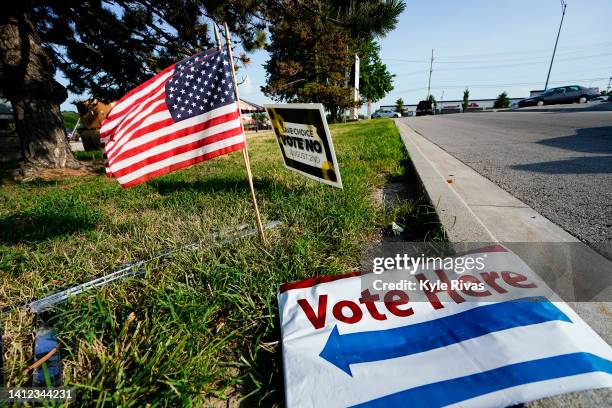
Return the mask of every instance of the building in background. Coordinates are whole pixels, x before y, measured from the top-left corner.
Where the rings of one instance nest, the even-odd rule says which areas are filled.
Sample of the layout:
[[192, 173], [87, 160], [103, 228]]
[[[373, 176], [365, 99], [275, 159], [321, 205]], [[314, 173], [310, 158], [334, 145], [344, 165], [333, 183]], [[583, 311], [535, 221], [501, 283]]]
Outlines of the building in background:
[[[254, 130], [254, 131], [266, 129], [271, 129], [271, 125], [268, 117], [263, 106], [247, 101], [243, 99], [240, 99], [240, 107], [244, 129], [247, 130]], [[255, 120], [257, 119], [264, 119], [262, 120]]]
[[[462, 106], [463, 100], [446, 100], [442, 101], [437, 101], [436, 109], [436, 113], [458, 113], [463, 111]], [[493, 109], [493, 106], [496, 99], [492, 97], [492, 99], [469, 99], [468, 111], [481, 111]], [[402, 114], [404, 116], [412, 116], [416, 110], [417, 104], [409, 104], [404, 106]], [[395, 111], [395, 105], [381, 105], [379, 110], [391, 111]], [[517, 98], [515, 97], [510, 99], [511, 106], [517, 103], [524, 98]]]

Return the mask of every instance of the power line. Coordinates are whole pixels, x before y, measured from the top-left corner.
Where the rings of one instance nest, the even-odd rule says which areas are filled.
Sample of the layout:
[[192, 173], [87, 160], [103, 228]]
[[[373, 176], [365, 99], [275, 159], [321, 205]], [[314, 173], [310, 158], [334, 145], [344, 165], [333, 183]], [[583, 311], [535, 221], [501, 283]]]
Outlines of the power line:
[[[472, 59], [471, 56], [479, 56], [484, 57], [498, 55], [505, 55], [503, 56], [530, 54], [540, 53], [545, 50], [540, 49], [536, 50], [521, 52], [504, 52], [485, 54], [459, 55], [451, 56], [438, 56], [436, 59], [438, 63], [448, 64], [453, 63], [475, 63], [488, 62], [487, 59], [468, 61], [446, 61], [458, 58], [463, 58]], [[565, 47], [565, 49], [558, 52], [558, 54], [574, 54], [578, 52], [590, 51], [595, 48], [599, 48], [612, 46], [612, 42], [605, 42], [598, 45], [586, 44], [578, 47], [572, 48]], [[424, 63], [429, 62], [429, 59], [407, 59], [388, 57], [383, 57], [384, 61], [402, 62], [409, 63]], [[539, 59], [546, 59], [546, 56], [536, 56], [534, 57], [524, 57], [500, 60], [494, 58], [488, 61], [494, 63], [508, 61], [517, 61]]]
[[[455, 70], [476, 69], [506, 67], [522, 66], [542, 64], [545, 60], [538, 61], [528, 60], [531, 62], [518, 62], [514, 64], [488, 65], [457, 67], [442, 68], [437, 70]], [[602, 57], [611, 56], [612, 52], [602, 53], [571, 57], [562, 58], [558, 58], [557, 61], [568, 61], [588, 59], [598, 58]], [[456, 62], [458, 63], [481, 64], [484, 62]], [[502, 62], [504, 61], [488, 61], [494, 63]], [[442, 64], [444, 62], [438, 61], [436, 62]], [[512, 62], [512, 60], [505, 60], [509, 62]]]
[[[480, 60], [476, 60], [468, 61], [470, 60], [454, 61], [438, 61], [438, 63], [443, 64], [470, 64], [493, 63], [515, 62], [526, 61], [533, 61], [540, 60], [544, 61], [548, 59], [548, 57], [543, 56], [535, 57], [521, 58], [506, 59]], [[570, 57], [566, 57], [565, 59], [569, 58], [573, 58], [577, 59], [582, 58], [587, 58], [594, 55], [610, 55], [607, 51], [606, 53], [595, 54], [585, 55], [574, 55]], [[592, 51], [590, 50], [581, 50], [580, 52]], [[575, 50], [573, 53], [574, 54], [578, 53]], [[557, 53], [561, 55], [561, 52]]]
[[[608, 72], [610, 65], [601, 65], [597, 66], [589, 66], [589, 69], [585, 69], [568, 71], [560, 71], [556, 73], [565, 75], [569, 74], [592, 73], [595, 71], [603, 71]], [[403, 72], [392, 74], [397, 77], [401, 77], [427, 74], [427, 69], [421, 69], [417, 71]], [[454, 70], [441, 68], [435, 71], [452, 71]], [[533, 78], [533, 75], [524, 75], [524, 74], [519, 77]], [[509, 76], [505, 75], [503, 76], [507, 78]], [[514, 76], [510, 76], [511, 78]]]
[[405, 63], [420, 63], [427, 62], [430, 60], [428, 59], [415, 59], [409, 60], [405, 59], [387, 58], [381, 58], [385, 61], [395, 61]]
[[[499, 68], [509, 68], [522, 66], [539, 65], [545, 61], [535, 61], [533, 62], [527, 62], [511, 64], [492, 65], [488, 65], [470, 66], [460, 67], [438, 68], [437, 71], [447, 71], [470, 70], [486, 69]], [[612, 53], [604, 53], [600, 54], [596, 54], [578, 57], [565, 58], [561, 59], [560, 57], [557, 61], [570, 61], [587, 59], [591, 59], [610, 56], [612, 55]], [[395, 75], [411, 75], [416, 74], [423, 71], [414, 71], [409, 73], [404, 74], [400, 73]]]
[[[473, 84], [469, 85], [469, 88], [484, 88], [482, 89], [498, 87], [521, 86], [530, 86], [539, 84], [542, 82], [522, 82], [518, 83], [500, 83], [478, 84]], [[552, 83], [573, 83], [580, 82], [593, 81], [608, 80], [608, 77], [599, 77], [595, 78], [569, 79], [565, 80], [549, 81]], [[450, 85], [440, 84], [436, 86], [431, 86], [431, 89], [462, 88], [465, 88], [465, 85]], [[421, 87], [419, 88], [415, 88], [393, 92], [393, 94], [403, 93], [410, 92], [419, 91], [427, 88]]]
[[414, 75], [423, 74], [427, 72], [426, 70], [422, 69], [423, 70], [414, 71], [406, 73], [401, 73], [393, 74], [396, 76], [409, 76]]
[[[497, 52], [491, 53], [475, 54], [461, 55], [451, 55], [443, 57], [439, 57], [438, 59], [464, 58], [465, 57], [469, 58], [474, 57], [483, 57], [497, 55], [504, 55], [513, 54], [517, 55], [526, 54], [538, 54], [549, 49], [533, 49], [531, 50], [510, 52], [504, 51]], [[566, 45], [565, 50], [559, 52], [561, 53], [576, 52], [572, 50], [578, 50], [589, 49], [608, 46], [612, 45], [612, 41], [604, 41], [606, 42], [584, 44], [573, 46], [567, 47]]]

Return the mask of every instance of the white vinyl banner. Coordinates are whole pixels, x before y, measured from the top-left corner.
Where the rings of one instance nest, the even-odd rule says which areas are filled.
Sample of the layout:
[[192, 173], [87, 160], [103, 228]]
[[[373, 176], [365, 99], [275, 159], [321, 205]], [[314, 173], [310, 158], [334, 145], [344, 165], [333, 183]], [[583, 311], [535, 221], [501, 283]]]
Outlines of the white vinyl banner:
[[409, 277], [382, 288], [394, 272], [375, 273], [320, 277], [282, 285], [278, 295], [281, 324], [286, 400], [287, 407], [427, 407], [450, 406], [473, 407], [503, 407], [567, 392], [612, 386], [612, 349], [564, 301], [544, 295], [546, 286], [521, 259], [502, 246], [496, 245], [471, 253], [472, 258], [480, 253], [484, 268], [467, 271], [458, 279], [443, 269], [420, 268], [411, 272]]

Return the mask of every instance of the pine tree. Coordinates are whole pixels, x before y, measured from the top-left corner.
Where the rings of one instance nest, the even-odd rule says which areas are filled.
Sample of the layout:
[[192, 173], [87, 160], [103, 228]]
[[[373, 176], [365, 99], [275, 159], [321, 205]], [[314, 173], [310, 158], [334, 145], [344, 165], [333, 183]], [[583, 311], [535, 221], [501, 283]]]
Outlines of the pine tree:
[[57, 67], [70, 81], [68, 89], [78, 94], [84, 93], [104, 101], [114, 100], [170, 64], [213, 45], [208, 33], [211, 19], [219, 22], [226, 21], [247, 50], [263, 45], [265, 22], [261, 17], [263, 0], [238, 0], [227, 2], [196, 0], [21, 0], [4, 3], [0, 20], [0, 92], [12, 105], [17, 129], [23, 149], [24, 160], [21, 166], [22, 175], [28, 179], [44, 168], [78, 167], [69, 147], [58, 107], [67, 97], [67, 90], [53, 78]]
[[404, 102], [402, 98], [400, 98], [396, 100], [395, 105], [395, 111], [401, 114], [403, 112], [404, 106]]
[[510, 105], [510, 101], [506, 92], [505, 91], [500, 94], [494, 102], [494, 104], [493, 108], [497, 109], [504, 108], [508, 108]]
[[271, 56], [265, 66], [267, 77], [266, 85], [261, 89], [265, 94], [279, 101], [292, 102], [322, 102], [330, 114], [332, 121], [338, 121], [341, 111], [353, 105], [350, 88], [348, 82], [354, 54], [360, 54], [360, 47], [374, 36], [383, 36], [395, 27], [399, 15], [405, 8], [403, 1], [395, 0], [378, 1], [372, 0], [355, 0], [334, 1], [307, 0], [299, 2], [291, 2], [269, 7], [268, 14], [271, 24], [270, 31], [271, 35], [270, 42], [266, 47]]
[[469, 102], [469, 90], [470, 89], [466, 88], [463, 94], [463, 100], [462, 104], [463, 112], [466, 112], [468, 108]]

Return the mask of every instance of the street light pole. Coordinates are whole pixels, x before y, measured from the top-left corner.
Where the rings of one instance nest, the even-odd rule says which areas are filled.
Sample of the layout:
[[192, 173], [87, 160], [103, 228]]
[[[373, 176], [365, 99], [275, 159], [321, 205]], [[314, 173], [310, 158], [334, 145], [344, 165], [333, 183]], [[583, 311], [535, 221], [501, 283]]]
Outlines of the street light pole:
[[428, 83], [428, 87], [426, 100], [428, 100], [430, 95], [430, 91], [431, 79], [432, 70], [434, 55], [434, 50], [432, 49], [430, 64], [429, 78]]
[[556, 51], [559, 38], [567, 5], [564, 0], [561, 0], [562, 12], [561, 22], [560, 23], [558, 33], [556, 39], [554, 48], [551, 60], [544, 90], [545, 92], [547, 89], [548, 85], [551, 71]]

